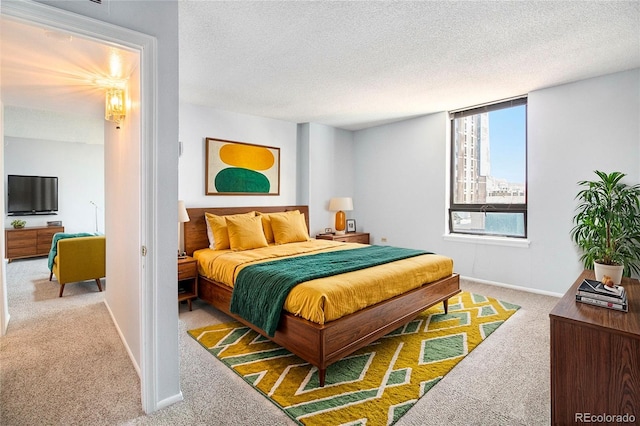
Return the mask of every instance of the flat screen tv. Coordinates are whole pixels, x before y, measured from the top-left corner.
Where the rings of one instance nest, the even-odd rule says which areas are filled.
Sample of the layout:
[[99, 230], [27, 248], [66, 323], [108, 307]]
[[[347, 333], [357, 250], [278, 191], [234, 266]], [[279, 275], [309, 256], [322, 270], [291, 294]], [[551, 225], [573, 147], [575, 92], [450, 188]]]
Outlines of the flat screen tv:
[[8, 175], [7, 188], [7, 195], [8, 201], [7, 214], [12, 215], [56, 214], [58, 210], [58, 177], [52, 177], [14, 175]]

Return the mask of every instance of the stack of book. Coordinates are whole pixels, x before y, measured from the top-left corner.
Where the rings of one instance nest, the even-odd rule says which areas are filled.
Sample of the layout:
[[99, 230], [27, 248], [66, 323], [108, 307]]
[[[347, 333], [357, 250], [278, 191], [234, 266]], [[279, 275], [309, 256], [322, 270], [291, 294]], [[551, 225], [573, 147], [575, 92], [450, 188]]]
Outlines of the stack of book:
[[583, 303], [607, 308], [624, 312], [628, 312], [627, 294], [623, 286], [608, 287], [599, 281], [587, 279], [584, 279], [578, 288], [576, 296], [576, 301]]

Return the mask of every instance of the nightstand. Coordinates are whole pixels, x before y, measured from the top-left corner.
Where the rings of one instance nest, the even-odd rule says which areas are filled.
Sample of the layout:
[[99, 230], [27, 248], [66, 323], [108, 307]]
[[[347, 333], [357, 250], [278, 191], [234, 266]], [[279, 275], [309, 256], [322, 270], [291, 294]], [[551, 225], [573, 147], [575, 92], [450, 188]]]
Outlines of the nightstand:
[[323, 239], [344, 242], [367, 244], [371, 243], [370, 242], [370, 233], [353, 232], [351, 233], [346, 233], [341, 235], [329, 234], [320, 234], [316, 235], [316, 239]]
[[186, 301], [190, 312], [192, 309], [192, 300], [197, 298], [197, 289], [198, 273], [197, 262], [193, 257], [187, 256], [187, 257], [178, 259], [178, 276], [177, 280], [178, 284], [178, 302]]

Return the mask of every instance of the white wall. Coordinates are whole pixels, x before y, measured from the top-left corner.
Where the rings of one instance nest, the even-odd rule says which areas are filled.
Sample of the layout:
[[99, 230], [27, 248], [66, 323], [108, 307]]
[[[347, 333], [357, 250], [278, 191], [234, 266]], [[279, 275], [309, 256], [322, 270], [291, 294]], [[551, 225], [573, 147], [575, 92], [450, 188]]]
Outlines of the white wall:
[[306, 181], [299, 180], [299, 185], [303, 185], [308, 196], [305, 201], [309, 206], [311, 236], [324, 232], [325, 228], [335, 228], [335, 213], [328, 210], [329, 200], [334, 197], [353, 197], [354, 211], [346, 212], [347, 218], [357, 218], [359, 205], [354, 193], [353, 152], [353, 132], [314, 123], [301, 124], [301, 132], [305, 133], [304, 139], [307, 144], [304, 157], [300, 159], [307, 177]]
[[9, 174], [49, 176], [58, 176], [58, 215], [12, 216], [5, 216], [4, 227], [11, 227], [10, 222], [15, 219], [24, 219], [28, 226], [46, 226], [47, 221], [61, 221], [67, 232], [96, 232], [96, 208], [90, 203], [93, 202], [99, 207], [97, 220], [98, 232], [104, 233], [104, 146], [95, 144], [60, 142], [48, 140], [34, 140], [5, 136], [4, 154], [5, 158], [4, 169], [4, 182]]
[[30, 139], [95, 144], [104, 145], [104, 117], [100, 114], [95, 116], [70, 113], [66, 111], [53, 111], [12, 106], [7, 105], [4, 112], [6, 125], [3, 133], [8, 136]]
[[[58, 0], [41, 0], [42, 3], [155, 37], [157, 44], [156, 54], [157, 68], [152, 70], [157, 80], [157, 91], [148, 87], [155, 97], [153, 104], [157, 118], [156, 127], [144, 134], [153, 145], [153, 161], [137, 165], [146, 176], [154, 175], [154, 181], [148, 183], [155, 197], [153, 208], [146, 212], [145, 224], [153, 228], [153, 235], [144, 235], [153, 252], [148, 255], [155, 260], [150, 273], [155, 279], [147, 284], [151, 289], [139, 288], [139, 277], [131, 277], [129, 282], [136, 287], [138, 297], [144, 298], [148, 295], [152, 295], [153, 300], [142, 300], [142, 305], [154, 307], [150, 312], [140, 312], [140, 303], [132, 309], [127, 309], [127, 293], [110, 295], [110, 303], [121, 303], [116, 320], [119, 326], [129, 329], [141, 329], [144, 317], [147, 329], [142, 329], [142, 333], [127, 335], [129, 348], [139, 348], [148, 354], [144, 359], [153, 361], [142, 381], [145, 410], [152, 411], [181, 399], [179, 368], [178, 337], [178, 309], [176, 298], [177, 265], [175, 258], [177, 244], [178, 158], [177, 148], [178, 134], [178, 1], [154, 1], [151, 8], [151, 2], [106, 0], [100, 5], [89, 1], [81, 2]], [[127, 165], [127, 160], [108, 162], [106, 169], [118, 173], [118, 167]], [[127, 268], [128, 264], [123, 266], [109, 261], [110, 246], [107, 241], [107, 268]], [[129, 231], [127, 226], [116, 228], [111, 226], [108, 232], [112, 235], [117, 232], [126, 236]], [[141, 257], [140, 245], [129, 256]], [[116, 211], [122, 222], [127, 213]], [[118, 191], [128, 191], [124, 184]], [[154, 335], [149, 339], [149, 330]], [[140, 274], [149, 272], [138, 270]], [[147, 200], [139, 200], [141, 204]]]
[[355, 195], [358, 200], [358, 222], [364, 230], [372, 234], [373, 243], [380, 243], [382, 237], [386, 237], [389, 244], [427, 249], [451, 256], [454, 260], [456, 271], [466, 276], [549, 292], [562, 293], [572, 284], [582, 267], [578, 260], [579, 256], [569, 237], [575, 205], [574, 197], [578, 190], [577, 181], [591, 178], [595, 169], [610, 171], [617, 170], [629, 174], [628, 183], [640, 182], [640, 129], [640, 69], [629, 71], [536, 91], [529, 95], [528, 113], [529, 247], [525, 248], [445, 241], [443, 235], [446, 228], [446, 211], [448, 120], [445, 112], [359, 131], [354, 134]]
[[[182, 144], [182, 154], [179, 161], [179, 197], [184, 200], [187, 207], [257, 206], [307, 204], [310, 210], [310, 234], [314, 235], [329, 227], [334, 227], [334, 213], [327, 210], [330, 197], [354, 195], [352, 156], [353, 132], [313, 123], [298, 124], [290, 122], [224, 111], [188, 104], [180, 104], [180, 140]], [[280, 196], [205, 196], [205, 137], [216, 138], [277, 147], [281, 148]], [[358, 201], [354, 199], [354, 212], [348, 212], [347, 217], [357, 217]]]
[[[6, 281], [6, 267], [8, 262], [5, 258], [5, 238], [1, 238], [0, 241], [0, 336], [5, 336], [10, 318], [10, 314], [8, 309], [8, 305]], [[0, 146], [0, 170], [2, 170], [2, 174], [4, 177], [4, 105], [1, 99], [0, 101], [0, 142], [3, 142]], [[3, 202], [0, 206], [0, 217], [4, 217], [5, 213], [5, 205]], [[5, 192], [5, 183], [3, 178], [0, 182], [0, 189], [4, 195]]]
[[[182, 143], [182, 154], [179, 160], [179, 198], [185, 201], [186, 207], [221, 207], [291, 205], [296, 204], [297, 172], [297, 127], [295, 123], [261, 117], [222, 111], [210, 108], [187, 104], [180, 104], [180, 134], [179, 139]], [[205, 141], [207, 137], [280, 148], [280, 195], [229, 196], [219, 195], [205, 195]], [[178, 140], [173, 147], [178, 153]]]
[[422, 248], [454, 256], [445, 250], [442, 239], [444, 228], [446, 160], [446, 144], [447, 114], [439, 113], [358, 131], [354, 133], [355, 197], [358, 211], [357, 224], [364, 232], [370, 232], [372, 244], [382, 244], [382, 238], [386, 238], [389, 245], [414, 248]]
[[27, 226], [46, 226], [47, 221], [62, 221], [66, 232], [97, 232], [104, 232], [104, 120], [102, 116], [95, 117], [59, 112], [11, 106], [7, 105], [4, 110], [5, 161], [4, 182], [8, 174], [55, 176], [59, 178], [59, 210], [57, 215], [9, 216], [4, 216], [4, 226], [9, 227], [12, 220], [19, 218], [27, 221]]
[[[125, 120], [118, 130], [113, 122], [105, 125], [105, 137], [106, 183], [105, 190], [108, 213], [106, 219], [107, 250], [106, 254], [107, 268], [106, 273], [108, 282], [105, 301], [137, 370], [140, 375], [144, 357], [143, 350], [143, 342], [140, 338], [143, 334], [141, 316], [142, 297], [141, 284], [143, 280], [143, 261], [140, 255], [141, 246], [144, 244], [139, 226], [143, 222], [140, 208], [142, 172], [141, 167], [140, 115], [139, 108], [131, 108]], [[129, 93], [139, 93], [139, 76], [129, 80]], [[173, 311], [167, 311], [167, 316], [171, 315]], [[131, 320], [135, 316], [136, 321]]]
[[310, 123], [299, 123], [297, 126], [297, 183], [297, 193], [296, 198], [298, 203], [308, 205], [310, 196], [309, 191], [309, 182], [310, 178], [309, 173], [309, 132]]
[[583, 266], [578, 262], [579, 254], [574, 247], [569, 236], [576, 203], [574, 198], [579, 189], [577, 181], [597, 178], [593, 170], [618, 171], [628, 174], [627, 183], [640, 183], [640, 69], [633, 70], [533, 92], [529, 97], [529, 121], [528, 125], [529, 141], [529, 231], [531, 235], [530, 262], [531, 273], [527, 284], [526, 277], [521, 278], [525, 286], [563, 292], [571, 284]]

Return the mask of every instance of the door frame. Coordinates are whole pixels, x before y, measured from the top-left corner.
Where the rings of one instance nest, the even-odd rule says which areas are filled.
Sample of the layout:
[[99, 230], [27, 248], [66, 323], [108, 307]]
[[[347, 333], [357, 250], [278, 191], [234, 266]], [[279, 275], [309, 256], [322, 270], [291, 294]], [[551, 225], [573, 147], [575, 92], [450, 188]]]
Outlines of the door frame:
[[[140, 324], [140, 361], [139, 370], [141, 385], [141, 400], [143, 410], [147, 413], [154, 412], [168, 402], [159, 404], [157, 388], [158, 381], [156, 352], [159, 331], [154, 325], [154, 315], [157, 311], [157, 300], [155, 286], [151, 284], [156, 282], [158, 260], [156, 246], [156, 237], [158, 233], [155, 211], [157, 189], [154, 183], [158, 174], [155, 156], [157, 148], [157, 124], [158, 120], [157, 99], [158, 88], [157, 41], [154, 37], [108, 23], [35, 2], [23, 2], [5, 1], [0, 4], [0, 14], [33, 25], [44, 26], [90, 38], [105, 44], [113, 44], [139, 52], [140, 56], [141, 97], [140, 102], [140, 180], [141, 188], [139, 238], [143, 246], [140, 251], [142, 266], [137, 284], [140, 292], [139, 318]], [[0, 295], [4, 300], [0, 302], [6, 304], [6, 280], [2, 279]], [[4, 251], [4, 247], [0, 246], [0, 250]], [[105, 214], [109, 213], [107, 206]]]

